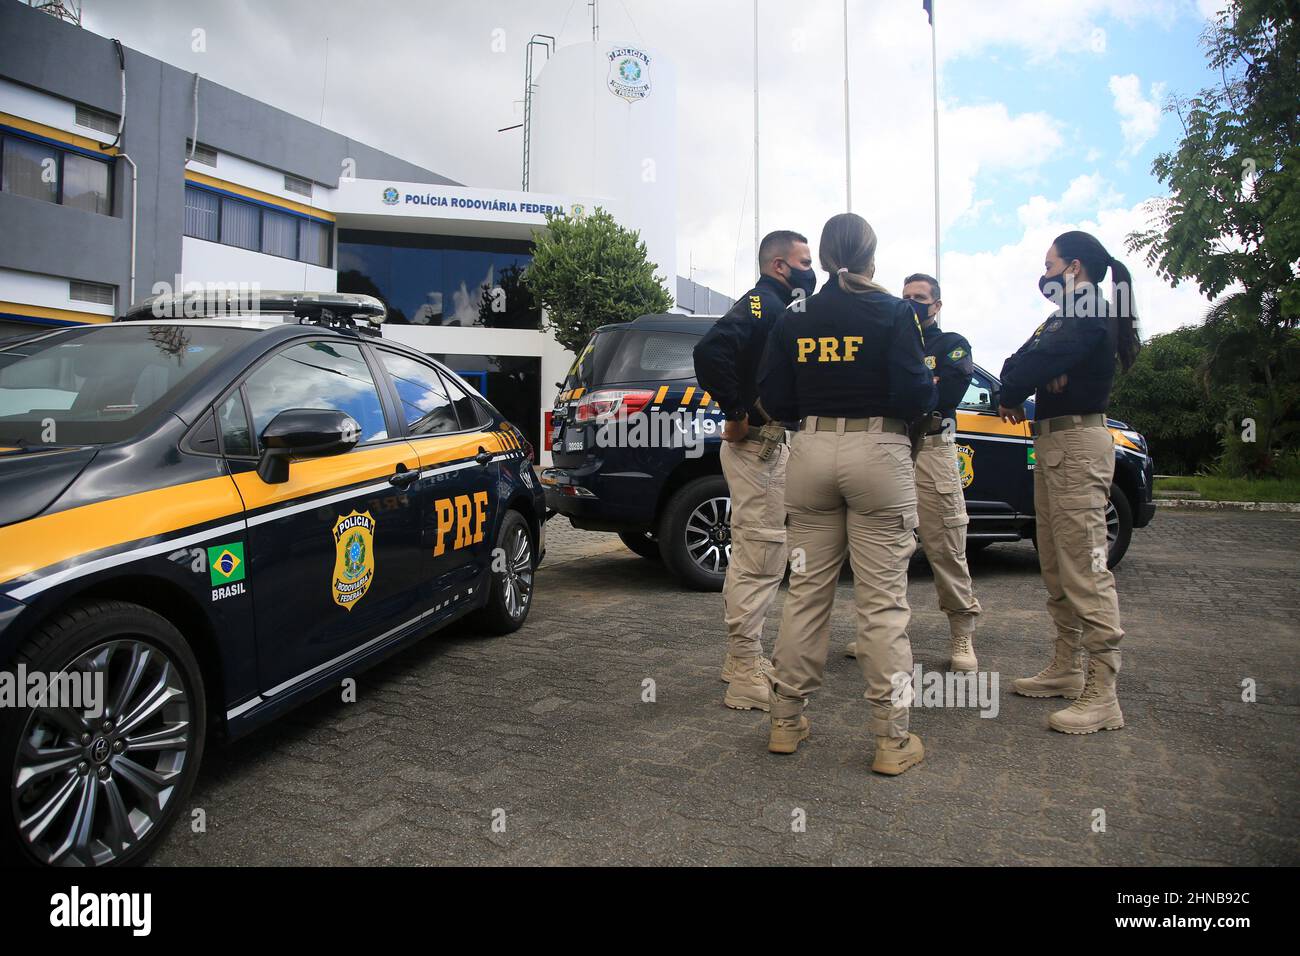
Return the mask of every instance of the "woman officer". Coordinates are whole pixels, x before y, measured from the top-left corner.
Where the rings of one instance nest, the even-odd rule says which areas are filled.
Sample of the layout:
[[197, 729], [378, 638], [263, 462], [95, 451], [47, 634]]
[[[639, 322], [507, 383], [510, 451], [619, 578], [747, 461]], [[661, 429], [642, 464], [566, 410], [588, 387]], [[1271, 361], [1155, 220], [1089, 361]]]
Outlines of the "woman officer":
[[829, 624], [838, 577], [847, 551], [854, 572], [858, 658], [867, 686], [871, 732], [876, 736], [875, 771], [896, 776], [922, 760], [925, 751], [918, 736], [907, 732], [913, 662], [908, 636], [907, 563], [915, 548], [916, 498], [907, 422], [934, 408], [936, 396], [931, 374], [925, 364], [921, 333], [913, 307], [872, 282], [877, 237], [869, 224], [856, 214], [840, 214], [827, 221], [818, 246], [821, 265], [834, 278], [820, 292], [787, 309], [773, 324], [760, 372], [759, 391], [765, 410], [776, 421], [800, 421], [789, 454], [785, 502], [792, 573], [781, 626], [772, 659], [769, 751], [791, 754], [809, 734], [809, 721], [802, 713], [807, 697], [820, 687], [829, 645]]
[[[1047, 253], [1040, 289], [1058, 309], [1003, 366], [1000, 415], [1010, 423], [1025, 421], [1022, 402], [1036, 390], [1034, 502], [1041, 573], [1049, 595], [1047, 607], [1057, 629], [1053, 661], [1034, 677], [1015, 680], [1014, 691], [1025, 696], [1074, 698], [1074, 704], [1049, 716], [1051, 729], [1080, 735], [1124, 726], [1116, 692], [1122, 634], [1114, 578], [1109, 570], [1105, 512], [1115, 464], [1113, 440], [1105, 421], [1117, 356], [1125, 371], [1134, 363], [1139, 347], [1130, 273], [1089, 233], [1074, 231], [1059, 235]], [[1110, 270], [1115, 301], [1107, 301], [1098, 287]], [[1087, 667], [1082, 666], [1081, 651], [1088, 652]]]

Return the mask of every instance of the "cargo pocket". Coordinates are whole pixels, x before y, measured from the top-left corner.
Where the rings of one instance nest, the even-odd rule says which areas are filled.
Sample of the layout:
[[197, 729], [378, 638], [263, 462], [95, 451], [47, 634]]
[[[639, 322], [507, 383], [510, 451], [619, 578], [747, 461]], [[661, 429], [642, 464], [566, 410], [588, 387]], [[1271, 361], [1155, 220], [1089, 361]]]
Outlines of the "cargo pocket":
[[919, 521], [918, 514], [914, 511], [904, 513], [899, 516], [901, 533], [899, 540], [900, 547], [904, 550], [904, 561], [909, 560], [915, 552], [917, 544]]
[[1060, 517], [1059, 524], [1063, 526], [1055, 531], [1058, 553], [1072, 552], [1077, 555], [1083, 567], [1095, 570], [1104, 570], [1108, 544], [1106, 537], [1105, 512], [1106, 495], [1099, 491], [1062, 495], [1053, 499], [1053, 509]]

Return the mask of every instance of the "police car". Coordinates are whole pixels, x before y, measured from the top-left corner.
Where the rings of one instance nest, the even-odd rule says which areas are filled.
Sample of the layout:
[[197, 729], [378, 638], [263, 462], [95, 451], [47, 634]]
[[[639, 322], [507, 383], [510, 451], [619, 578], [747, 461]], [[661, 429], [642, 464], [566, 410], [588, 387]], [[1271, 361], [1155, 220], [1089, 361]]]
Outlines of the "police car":
[[[720, 408], [694, 379], [693, 348], [717, 317], [650, 315], [625, 324], [598, 328], [562, 383], [552, 411], [549, 440], [554, 466], [542, 472], [547, 506], [581, 529], [615, 532], [634, 553], [663, 562], [685, 586], [703, 590], [721, 590], [730, 553], [730, 502], [718, 455], [723, 418]], [[969, 517], [968, 550], [975, 550], [996, 542], [1034, 538], [1033, 483], [1033, 442], [1028, 424], [1008, 425], [997, 417], [998, 380], [979, 366], [957, 413], [956, 442]], [[1133, 528], [1146, 526], [1152, 518], [1152, 463], [1143, 437], [1122, 422], [1109, 421], [1116, 448], [1116, 470], [1106, 513], [1110, 566], [1116, 566], [1128, 548]], [[1032, 400], [1025, 410], [1032, 417]]]
[[0, 343], [0, 704], [0, 764], [11, 785], [0, 842], [5, 858], [49, 864], [98, 865], [143, 859], [187, 800], [208, 737], [238, 738], [427, 633], [465, 615], [489, 633], [511, 632], [523, 625], [532, 602], [535, 569], [544, 551], [544, 500], [531, 466], [532, 450], [522, 435], [462, 379], [425, 355], [364, 332], [383, 317], [383, 305], [368, 296], [262, 293], [255, 312], [217, 300], [153, 299], [113, 323], [46, 330]]

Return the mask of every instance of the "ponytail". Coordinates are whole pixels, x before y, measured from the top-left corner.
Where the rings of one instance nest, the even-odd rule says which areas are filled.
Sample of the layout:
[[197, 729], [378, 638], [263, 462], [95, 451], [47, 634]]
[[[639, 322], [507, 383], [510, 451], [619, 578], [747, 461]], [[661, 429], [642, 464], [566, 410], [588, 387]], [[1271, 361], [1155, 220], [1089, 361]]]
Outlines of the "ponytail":
[[851, 293], [880, 292], [888, 291], [874, 281], [877, 236], [868, 222], [857, 214], [845, 213], [831, 217], [825, 224], [819, 245], [819, 256], [823, 270], [834, 275], [841, 290]]
[[1057, 237], [1054, 244], [1059, 256], [1067, 262], [1079, 260], [1090, 279], [1099, 285], [1109, 269], [1112, 276], [1112, 296], [1113, 314], [1116, 319], [1116, 351], [1122, 370], [1127, 371], [1135, 362], [1141, 346], [1132, 286], [1132, 277], [1128, 269], [1110, 254], [1095, 236], [1081, 231], [1070, 231]]

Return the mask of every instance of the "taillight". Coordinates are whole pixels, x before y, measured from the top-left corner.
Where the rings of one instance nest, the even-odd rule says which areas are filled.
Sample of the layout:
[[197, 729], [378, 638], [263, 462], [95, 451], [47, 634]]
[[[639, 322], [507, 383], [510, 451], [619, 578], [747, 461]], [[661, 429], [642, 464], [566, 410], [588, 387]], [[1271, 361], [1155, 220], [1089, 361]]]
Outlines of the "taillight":
[[547, 410], [545, 414], [544, 428], [545, 446], [549, 449], [554, 443], [554, 422], [553, 411]]
[[638, 413], [647, 407], [655, 392], [647, 390], [633, 390], [605, 389], [588, 393], [581, 398], [576, 409], [575, 422], [604, 422]]

